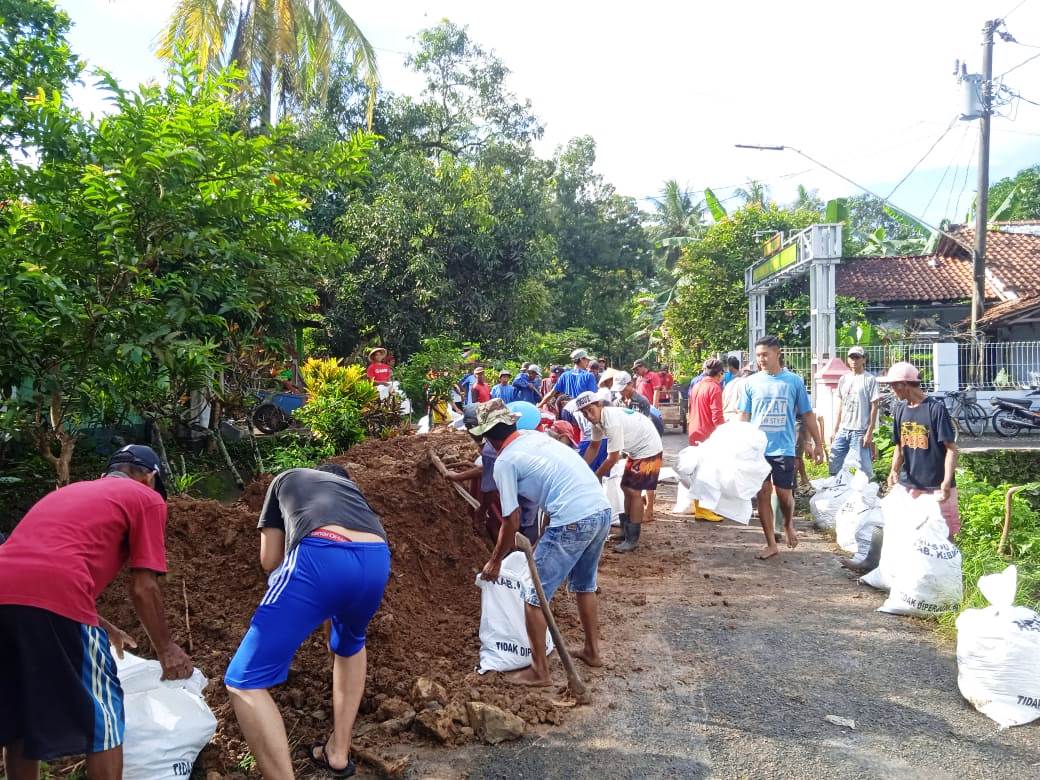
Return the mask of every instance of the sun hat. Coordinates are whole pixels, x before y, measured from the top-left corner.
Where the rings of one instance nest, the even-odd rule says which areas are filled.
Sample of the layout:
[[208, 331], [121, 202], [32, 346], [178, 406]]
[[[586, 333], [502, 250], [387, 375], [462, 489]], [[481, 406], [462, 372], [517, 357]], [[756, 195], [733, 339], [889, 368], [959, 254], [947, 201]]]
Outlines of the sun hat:
[[602, 401], [598, 394], [590, 391], [584, 391], [577, 396], [574, 400], [576, 410], [581, 410]]
[[588, 357], [588, 352], [584, 349], [579, 349], [573, 350], [570, 356], [573, 362], [577, 362]]
[[878, 377], [878, 381], [882, 383], [904, 382], [909, 383], [916, 383], [920, 382], [920, 375], [918, 369], [909, 362], [897, 362], [892, 365], [884, 376]]
[[570, 422], [565, 420], [557, 420], [550, 425], [550, 430], [566, 435], [572, 441], [575, 446], [579, 445], [582, 439], [580, 430]]
[[111, 455], [108, 462], [109, 469], [117, 465], [128, 464], [154, 472], [155, 478], [154, 488], [163, 498], [167, 498], [167, 492], [161, 476], [160, 458], [150, 446], [131, 444], [123, 447]]
[[641, 359], [637, 359], [633, 364], [632, 368], [634, 369], [640, 367], [645, 367], [645, 361]]
[[537, 364], [532, 363], [527, 366], [526, 370], [528, 373], [532, 372], [540, 376], [541, 374], [541, 367]]
[[379, 346], [373, 348], [368, 351], [368, 356], [370, 359], [376, 354], [380, 352], [385, 353], [383, 354], [388, 354], [386, 348]]
[[606, 368], [599, 377], [598, 386], [603, 387], [605, 383], [616, 379], [620, 372], [612, 368]]
[[501, 399], [497, 398], [477, 405], [477, 424], [469, 430], [475, 436], [481, 436], [499, 424], [511, 425], [515, 424], [521, 415], [510, 411]]
[[473, 373], [476, 374], [482, 374], [486, 371], [485, 370], [482, 366], [479, 366], [474, 369]]
[[865, 356], [865, 351], [862, 346], [856, 345], [851, 347], [848, 351], [848, 356]]
[[625, 371], [618, 371], [615, 375], [613, 380], [612, 389], [618, 391], [629, 385], [632, 381], [632, 377], [630, 373]]
[[511, 376], [511, 372], [507, 369], [503, 369], [499, 371], [498, 375], [499, 377], [506, 376]]

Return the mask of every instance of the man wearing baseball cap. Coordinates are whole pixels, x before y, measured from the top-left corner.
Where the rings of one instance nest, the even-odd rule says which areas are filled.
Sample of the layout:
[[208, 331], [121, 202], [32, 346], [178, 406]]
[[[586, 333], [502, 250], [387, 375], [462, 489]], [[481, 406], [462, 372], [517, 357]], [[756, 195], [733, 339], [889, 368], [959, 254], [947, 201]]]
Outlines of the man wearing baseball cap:
[[921, 389], [918, 369], [908, 362], [896, 362], [879, 381], [890, 385], [899, 400], [893, 410], [893, 439], [896, 446], [888, 482], [892, 486], [900, 484], [914, 496], [926, 493], [938, 495], [941, 510], [951, 537], [960, 530], [960, 522], [955, 477], [958, 455], [954, 429], [945, 405], [941, 400], [929, 396]]
[[[515, 427], [519, 415], [490, 403], [478, 407], [478, 424], [469, 431], [474, 435], [483, 436], [499, 453], [494, 469], [494, 480], [498, 488], [504, 521], [495, 547], [480, 576], [486, 580], [495, 580], [499, 575], [502, 559], [511, 551], [520, 521], [520, 497], [531, 499], [549, 516], [549, 525], [534, 552], [536, 568], [548, 601], [566, 579], [570, 591], [576, 595], [579, 616], [585, 636], [584, 646], [573, 654], [591, 666], [601, 666], [598, 633], [597, 571], [603, 547], [611, 522], [611, 510], [597, 479], [574, 450], [544, 434], [535, 432], [521, 436]], [[532, 666], [512, 674], [513, 682], [544, 687], [551, 683], [545, 641], [547, 627], [536, 593], [526, 593], [525, 620], [532, 651]]]
[[852, 372], [840, 378], [837, 389], [839, 401], [833, 429], [830, 454], [829, 469], [831, 475], [838, 474], [850, 453], [856, 453], [860, 467], [869, 477], [873, 477], [872, 454], [873, 436], [877, 421], [879, 398], [878, 380], [865, 371], [866, 356], [863, 347], [857, 345], [849, 348], [847, 362]]
[[[649, 418], [634, 410], [605, 405], [597, 394], [584, 393], [575, 399], [577, 410], [592, 423], [592, 445], [606, 438], [606, 457], [596, 471], [596, 477], [601, 478], [608, 475], [623, 453], [628, 457], [621, 485], [624, 496], [625, 512], [620, 515], [624, 541], [613, 549], [617, 552], [630, 552], [638, 546], [642, 523], [652, 521], [653, 501], [663, 460], [663, 446], [661, 438]], [[646, 510], [643, 501], [643, 491], [647, 493]], [[591, 461], [587, 451], [586, 460]]]
[[551, 402], [555, 395], [564, 394], [575, 398], [581, 393], [586, 391], [595, 393], [598, 389], [596, 377], [588, 369], [590, 362], [588, 352], [584, 349], [575, 349], [571, 354], [571, 358], [574, 364], [572, 368], [562, 373], [555, 384], [552, 391], [540, 401], [540, 405]]
[[86, 771], [91, 780], [117, 780], [122, 777], [123, 697], [109, 645], [121, 656], [125, 646], [136, 647], [135, 640], [97, 615], [96, 600], [125, 564], [131, 568], [130, 596], [161, 665], [164, 679], [183, 679], [192, 675], [192, 660], [171, 639], [157, 577], [166, 571], [165, 546], [166, 504], [158, 457], [150, 447], [129, 444], [112, 455], [103, 478], [71, 484], [49, 493], [29, 509], [0, 551], [0, 736], [8, 778], [38, 777], [39, 761], [86, 754]]
[[514, 400], [523, 400], [538, 405], [542, 398], [541, 387], [542, 383], [540, 366], [531, 362], [524, 370], [518, 373], [512, 384], [515, 392]]

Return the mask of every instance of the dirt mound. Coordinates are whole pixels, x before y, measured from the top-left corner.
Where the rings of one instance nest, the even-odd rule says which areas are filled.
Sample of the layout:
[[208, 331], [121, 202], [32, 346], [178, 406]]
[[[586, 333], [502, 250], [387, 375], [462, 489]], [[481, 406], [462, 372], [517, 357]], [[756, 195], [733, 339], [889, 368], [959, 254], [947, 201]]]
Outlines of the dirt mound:
[[[440, 433], [429, 436], [403, 436], [387, 441], [367, 441], [335, 460], [346, 465], [385, 524], [392, 552], [392, 572], [382, 607], [370, 625], [368, 679], [358, 727], [359, 745], [426, 737], [453, 744], [471, 737], [464, 714], [465, 701], [482, 700], [508, 709], [532, 722], [560, 720], [546, 693], [495, 691], [494, 683], [472, 674], [479, 648], [480, 594], [472, 582], [488, 557], [489, 545], [473, 531], [469, 508], [429, 463], [430, 448], [446, 462], [472, 462], [478, 452], [467, 435]], [[200, 758], [203, 769], [227, 773], [244, 772], [246, 749], [220, 680], [265, 590], [267, 582], [258, 564], [259, 542], [256, 523], [270, 475], [251, 484], [237, 505], [182, 498], [171, 499], [167, 539], [169, 570], [164, 592], [167, 616], [174, 638], [186, 648], [191, 641], [193, 661], [212, 679], [206, 695], [219, 721], [216, 739]], [[305, 746], [326, 735], [331, 725], [331, 661], [320, 630], [300, 647], [286, 683], [273, 691], [285, 719], [291, 743]], [[104, 593], [98, 605], [102, 615], [136, 636], [141, 654], [152, 655], [128, 597], [124, 576]], [[405, 731], [373, 728], [372, 723], [400, 716], [402, 700], [421, 715]], [[425, 708], [427, 697], [413, 691], [418, 677], [427, 677], [444, 686], [441, 704]]]

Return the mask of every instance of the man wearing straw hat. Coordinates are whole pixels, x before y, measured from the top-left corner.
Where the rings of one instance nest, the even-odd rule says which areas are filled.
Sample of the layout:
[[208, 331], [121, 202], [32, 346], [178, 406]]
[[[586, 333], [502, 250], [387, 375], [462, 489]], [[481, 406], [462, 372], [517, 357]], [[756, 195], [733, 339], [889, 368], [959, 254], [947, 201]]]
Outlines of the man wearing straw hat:
[[390, 384], [392, 377], [392, 368], [387, 362], [387, 350], [383, 347], [375, 347], [368, 352], [369, 364], [366, 370], [366, 374], [371, 381], [378, 385]]

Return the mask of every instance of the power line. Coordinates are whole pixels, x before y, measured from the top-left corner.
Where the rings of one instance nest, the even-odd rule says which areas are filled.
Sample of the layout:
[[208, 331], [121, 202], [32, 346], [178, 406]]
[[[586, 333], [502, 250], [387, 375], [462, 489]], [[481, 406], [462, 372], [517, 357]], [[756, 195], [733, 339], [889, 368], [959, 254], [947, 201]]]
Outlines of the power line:
[[[946, 167], [937, 185], [935, 190], [921, 213], [927, 214], [927, 213], [946, 179], [946, 178], [954, 164], [956, 157], [956, 155]], [[966, 132], [970, 126], [966, 124], [965, 127]], [[962, 134], [962, 142], [964, 137]], [[957, 177], [955, 173], [953, 177]], [[959, 152], [959, 146], [957, 151]]]
[[884, 200], [889, 200], [899, 188], [928, 156], [953, 128], [959, 118], [955, 115], [946, 128], [940, 135], [931, 145], [925, 153], [912, 167], [894, 187]]
[[1029, 0], [1020, 0], [1013, 8], [1002, 16], [1002, 20], [1006, 21], [1006, 19]]
[[[951, 185], [948, 195], [946, 205], [944, 211], [944, 217], [949, 215], [954, 192], [956, 188], [957, 172], [955, 167], [951, 181]], [[965, 131], [959, 140], [955, 154], [955, 159], [959, 158], [962, 146], [964, 141], [967, 136], [971, 126], [965, 123]], [[970, 157], [968, 162], [964, 165], [966, 171], [970, 165]]]
[[966, 189], [971, 166], [971, 162], [975, 157], [978, 145], [979, 138], [976, 133], [969, 157], [969, 161], [966, 165], [960, 193], [958, 195], [957, 200], [954, 206], [956, 212], [960, 212], [961, 208], [961, 202], [964, 196]]
[[1040, 53], [1039, 53], [1030, 57], [1018, 64], [996, 77], [998, 79], [1000, 79], [1012, 72], [1022, 67], [1032, 61], [1040, 57]]

